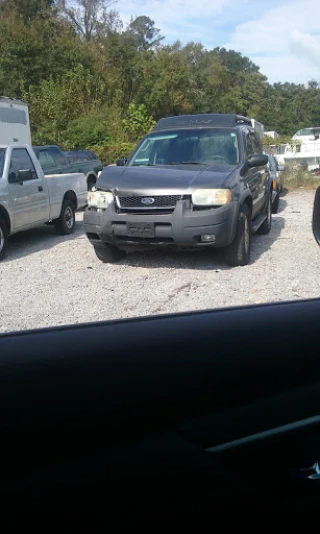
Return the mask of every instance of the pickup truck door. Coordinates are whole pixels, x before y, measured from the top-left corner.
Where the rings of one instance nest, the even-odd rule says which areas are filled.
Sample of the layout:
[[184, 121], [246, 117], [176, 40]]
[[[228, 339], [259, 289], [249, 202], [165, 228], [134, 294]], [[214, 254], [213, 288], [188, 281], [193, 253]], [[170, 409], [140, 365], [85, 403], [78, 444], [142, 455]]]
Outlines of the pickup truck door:
[[[266, 176], [266, 172], [264, 167], [256, 167], [248, 169], [246, 174], [246, 178], [251, 192], [253, 202], [252, 217], [254, 218], [258, 215], [262, 208], [264, 203], [265, 197], [264, 184], [264, 180]], [[248, 131], [246, 134], [246, 152], [247, 158], [254, 154], [262, 153], [262, 149], [258, 146], [254, 134]]]
[[[12, 151], [8, 177], [8, 189], [11, 205], [14, 230], [30, 227], [37, 223], [47, 222], [49, 217], [49, 200], [46, 185], [43, 180], [42, 176], [38, 175], [28, 151], [24, 148], [14, 148]], [[17, 178], [21, 176], [21, 181]], [[25, 171], [20, 174], [20, 171]]]

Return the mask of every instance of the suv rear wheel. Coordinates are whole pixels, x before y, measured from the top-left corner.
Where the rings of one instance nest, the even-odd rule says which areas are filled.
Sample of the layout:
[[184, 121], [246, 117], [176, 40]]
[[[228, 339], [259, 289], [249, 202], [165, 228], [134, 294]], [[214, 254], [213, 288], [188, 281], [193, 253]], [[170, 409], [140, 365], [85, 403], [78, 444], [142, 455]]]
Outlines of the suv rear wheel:
[[272, 219], [272, 193], [270, 190], [269, 196], [267, 201], [266, 212], [266, 218], [262, 224], [257, 231], [257, 233], [261, 235], [265, 235], [269, 233], [271, 229]]
[[280, 196], [280, 188], [281, 187], [277, 186], [276, 191], [277, 194], [275, 199], [273, 203], [272, 204], [272, 214], [276, 214], [278, 212]]

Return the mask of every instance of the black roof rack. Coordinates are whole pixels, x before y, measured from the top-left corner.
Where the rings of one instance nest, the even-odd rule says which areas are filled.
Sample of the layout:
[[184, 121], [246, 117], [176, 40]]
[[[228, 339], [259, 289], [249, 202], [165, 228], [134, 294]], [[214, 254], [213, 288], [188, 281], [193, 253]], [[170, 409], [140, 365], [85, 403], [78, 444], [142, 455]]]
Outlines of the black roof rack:
[[169, 117], [160, 119], [154, 128], [154, 130], [160, 130], [175, 129], [189, 127], [201, 127], [212, 126], [231, 127], [242, 124], [252, 126], [251, 120], [243, 116], [234, 114], [221, 114], [207, 113], [209, 114], [185, 115]]

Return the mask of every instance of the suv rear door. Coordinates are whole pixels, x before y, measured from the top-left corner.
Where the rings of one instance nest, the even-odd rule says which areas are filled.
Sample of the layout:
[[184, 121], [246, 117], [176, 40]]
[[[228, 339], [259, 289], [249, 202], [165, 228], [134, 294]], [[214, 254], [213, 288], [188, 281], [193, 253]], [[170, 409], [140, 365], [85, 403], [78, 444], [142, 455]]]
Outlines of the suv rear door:
[[[255, 167], [248, 169], [247, 174], [248, 185], [251, 191], [253, 202], [253, 208], [252, 217], [254, 218], [259, 215], [265, 203], [265, 181], [267, 177], [267, 173], [265, 167]], [[255, 154], [262, 154], [263, 150], [260, 142], [258, 138], [254, 132], [247, 130], [245, 137], [245, 142], [246, 154], [247, 158]]]

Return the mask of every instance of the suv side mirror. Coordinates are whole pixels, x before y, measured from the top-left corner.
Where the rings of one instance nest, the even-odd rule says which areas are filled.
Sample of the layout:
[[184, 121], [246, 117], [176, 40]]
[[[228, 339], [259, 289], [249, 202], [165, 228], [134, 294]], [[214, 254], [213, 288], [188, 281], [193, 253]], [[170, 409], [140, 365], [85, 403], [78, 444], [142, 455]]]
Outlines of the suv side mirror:
[[247, 164], [249, 168], [263, 166], [267, 164], [269, 160], [268, 156], [264, 154], [254, 154], [247, 159]]
[[122, 159], [118, 159], [116, 165], [119, 166], [125, 166], [127, 161], [127, 158], [120, 158]]
[[312, 227], [313, 233], [316, 241], [320, 246], [320, 185], [316, 191], [314, 202], [313, 211]]

